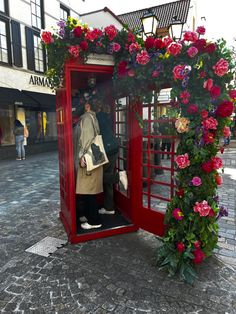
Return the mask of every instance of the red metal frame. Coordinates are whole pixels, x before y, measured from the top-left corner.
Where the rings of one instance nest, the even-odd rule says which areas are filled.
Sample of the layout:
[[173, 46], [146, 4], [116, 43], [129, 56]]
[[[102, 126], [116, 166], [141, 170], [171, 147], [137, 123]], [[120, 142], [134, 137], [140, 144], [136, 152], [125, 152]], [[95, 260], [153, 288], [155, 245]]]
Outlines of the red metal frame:
[[[149, 113], [148, 120], [149, 125], [147, 139], [148, 146], [147, 151], [143, 151], [143, 132], [139, 125], [137, 118], [137, 113], [142, 117], [142, 106], [138, 101], [127, 104], [127, 117], [126, 121], [128, 129], [127, 136], [127, 154], [125, 162], [129, 181], [129, 188], [126, 194], [117, 186], [115, 190], [115, 195], [116, 205], [126, 218], [131, 221], [131, 225], [118, 227], [112, 229], [99, 231], [83, 234], [78, 234], [76, 229], [75, 182], [73, 152], [72, 130], [71, 77], [71, 73], [74, 71], [78, 73], [96, 73], [113, 76], [113, 66], [93, 65], [80, 64], [69, 60], [65, 65], [65, 86], [57, 91], [57, 118], [58, 132], [59, 154], [60, 184], [61, 207], [60, 216], [71, 243], [76, 243], [122, 233], [134, 231], [141, 228], [157, 235], [162, 236], [164, 232], [164, 213], [152, 209], [150, 204], [152, 195], [150, 186], [153, 184], [159, 184], [165, 186], [170, 186], [173, 194], [174, 188], [173, 176], [174, 170], [174, 143], [172, 144], [171, 163], [171, 168], [161, 167], [164, 169], [169, 169], [171, 174], [171, 183], [154, 181], [151, 177], [152, 168], [156, 166], [151, 164], [151, 154], [159, 152], [151, 148], [150, 141], [155, 137], [151, 133], [150, 125], [153, 121]], [[148, 175], [147, 181], [149, 186], [147, 191], [143, 191], [143, 167], [147, 167]], [[148, 199], [148, 206], [143, 206], [143, 198], [144, 194]], [[142, 158], [143, 152], [147, 155], [147, 163], [145, 164]], [[117, 169], [120, 170], [119, 159]], [[119, 121], [114, 122], [119, 124]]]

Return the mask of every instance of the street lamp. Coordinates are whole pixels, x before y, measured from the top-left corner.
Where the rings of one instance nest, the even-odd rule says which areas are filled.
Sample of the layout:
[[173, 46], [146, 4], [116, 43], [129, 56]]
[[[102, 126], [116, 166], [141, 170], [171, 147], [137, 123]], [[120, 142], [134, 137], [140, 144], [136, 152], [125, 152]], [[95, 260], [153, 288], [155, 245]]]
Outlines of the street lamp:
[[177, 41], [181, 40], [183, 28], [184, 23], [177, 19], [177, 16], [175, 16], [172, 18], [172, 22], [169, 27], [169, 33], [172, 39], [175, 39]]
[[154, 36], [156, 35], [156, 31], [159, 23], [159, 21], [154, 13], [152, 9], [148, 9], [148, 11], [144, 13], [144, 14], [141, 18], [142, 28], [143, 26], [143, 31], [146, 37], [147, 36]]

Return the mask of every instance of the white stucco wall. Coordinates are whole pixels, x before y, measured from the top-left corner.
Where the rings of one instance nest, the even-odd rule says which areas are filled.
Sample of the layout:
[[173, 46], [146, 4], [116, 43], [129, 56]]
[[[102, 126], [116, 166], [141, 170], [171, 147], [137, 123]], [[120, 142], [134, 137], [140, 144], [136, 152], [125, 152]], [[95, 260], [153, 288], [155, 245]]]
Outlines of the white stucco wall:
[[118, 28], [116, 29], [122, 29], [123, 27], [121, 23], [112, 15], [108, 12], [100, 11], [98, 12], [93, 13], [85, 15], [84, 15], [80, 17], [82, 21], [87, 23], [88, 25], [92, 27], [103, 28], [107, 26], [112, 24]]

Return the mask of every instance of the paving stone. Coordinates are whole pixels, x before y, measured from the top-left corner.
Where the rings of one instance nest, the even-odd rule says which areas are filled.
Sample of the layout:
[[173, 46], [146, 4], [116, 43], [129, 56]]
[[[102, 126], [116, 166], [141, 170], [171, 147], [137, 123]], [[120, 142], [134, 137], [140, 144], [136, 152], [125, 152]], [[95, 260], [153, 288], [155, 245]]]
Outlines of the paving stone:
[[[155, 268], [153, 258], [156, 249], [160, 244], [158, 238], [141, 230], [137, 232], [88, 242], [76, 245], [68, 245], [46, 258], [25, 252], [24, 250], [47, 236], [67, 239], [64, 229], [58, 217], [60, 205], [59, 200], [59, 189], [58, 162], [56, 153], [46, 153], [27, 158], [27, 163], [20, 165], [14, 161], [0, 162], [1, 169], [0, 186], [0, 244], [0, 312], [8, 314], [16, 313], [29, 314], [56, 314], [106, 313], [128, 314], [159, 313], [192, 314], [199, 313], [210, 314], [233, 313], [235, 306], [236, 277], [235, 232], [235, 209], [236, 189], [231, 188], [234, 183], [228, 174], [223, 174], [225, 184], [219, 190], [220, 204], [229, 207], [229, 216], [219, 220], [220, 231], [219, 246], [217, 258], [209, 258], [200, 266], [198, 271], [199, 277], [192, 287], [176, 279], [168, 278], [166, 273]], [[223, 157], [232, 166], [231, 159], [235, 155], [227, 153]]]

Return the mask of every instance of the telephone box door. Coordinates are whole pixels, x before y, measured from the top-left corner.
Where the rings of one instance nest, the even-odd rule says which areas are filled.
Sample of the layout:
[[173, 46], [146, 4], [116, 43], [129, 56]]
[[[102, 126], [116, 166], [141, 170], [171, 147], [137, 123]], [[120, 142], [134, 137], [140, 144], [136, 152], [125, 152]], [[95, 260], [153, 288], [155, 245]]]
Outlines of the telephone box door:
[[163, 236], [165, 230], [164, 217], [167, 206], [174, 193], [174, 160], [175, 150], [174, 121], [168, 117], [162, 118], [160, 108], [155, 107], [154, 103], [144, 104], [132, 104], [130, 110], [132, 117], [132, 126], [131, 157], [132, 161], [131, 165], [132, 181], [132, 207], [135, 208], [134, 213], [134, 223], [140, 228], [159, 236]]

